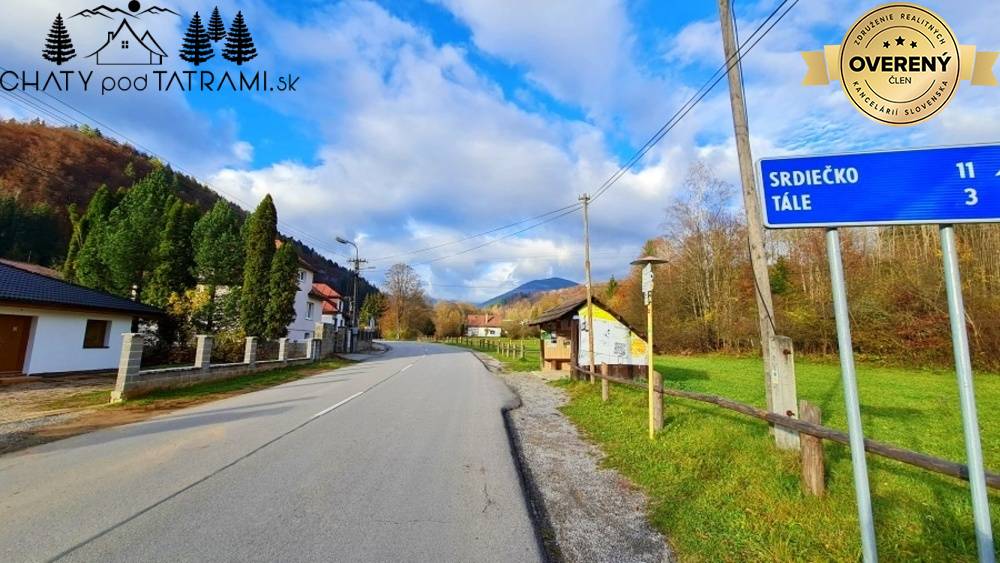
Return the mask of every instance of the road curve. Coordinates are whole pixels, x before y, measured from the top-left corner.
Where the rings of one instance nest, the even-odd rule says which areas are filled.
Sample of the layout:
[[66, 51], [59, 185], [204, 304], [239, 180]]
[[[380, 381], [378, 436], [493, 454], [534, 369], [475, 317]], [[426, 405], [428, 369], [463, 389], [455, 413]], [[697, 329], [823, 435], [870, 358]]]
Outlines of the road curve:
[[393, 350], [377, 359], [265, 390], [175, 412], [148, 421], [87, 434], [0, 457], [0, 561], [539, 561], [541, 557], [503, 424], [501, 408], [515, 397], [467, 351], [431, 344], [393, 343]]

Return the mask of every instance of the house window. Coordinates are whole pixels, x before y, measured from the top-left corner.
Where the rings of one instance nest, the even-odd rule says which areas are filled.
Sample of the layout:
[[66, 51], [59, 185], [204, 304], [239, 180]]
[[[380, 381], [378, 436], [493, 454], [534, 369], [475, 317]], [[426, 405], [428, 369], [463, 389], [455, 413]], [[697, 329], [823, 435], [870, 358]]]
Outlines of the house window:
[[304, 335], [304, 339], [308, 340], [309, 338], [310, 340], [311, 333], [307, 332], [305, 332]]
[[306, 315], [305, 315], [307, 320], [312, 320], [313, 316], [314, 308], [314, 303], [310, 302], [308, 302], [306, 306]]
[[299, 270], [298, 274], [298, 278], [297, 278], [299, 282], [303, 282], [305, 279], [305, 271], [303, 270]]
[[127, 40], [123, 40], [121, 43], [122, 49], [129, 49], [129, 41]]
[[83, 345], [84, 349], [108, 348], [108, 341], [111, 322], [106, 320], [87, 320]]

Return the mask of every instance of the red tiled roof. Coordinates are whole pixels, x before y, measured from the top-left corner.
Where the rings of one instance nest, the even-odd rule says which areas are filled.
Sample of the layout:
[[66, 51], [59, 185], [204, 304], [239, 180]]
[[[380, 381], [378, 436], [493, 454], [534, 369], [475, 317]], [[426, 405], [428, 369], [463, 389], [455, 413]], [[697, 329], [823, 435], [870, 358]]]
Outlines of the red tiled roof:
[[503, 317], [504, 316], [490, 313], [485, 314], [471, 314], [467, 315], [467, 326], [472, 327], [485, 327], [502, 328], [503, 324]]
[[323, 314], [335, 314], [339, 311], [338, 302], [342, 297], [335, 289], [324, 283], [314, 283], [310, 293], [318, 296], [323, 302]]

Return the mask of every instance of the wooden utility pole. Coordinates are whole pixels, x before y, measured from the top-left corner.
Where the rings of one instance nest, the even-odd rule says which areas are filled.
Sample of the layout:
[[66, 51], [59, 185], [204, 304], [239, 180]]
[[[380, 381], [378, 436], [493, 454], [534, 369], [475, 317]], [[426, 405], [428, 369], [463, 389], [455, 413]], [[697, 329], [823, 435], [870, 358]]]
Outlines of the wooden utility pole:
[[587, 325], [588, 341], [590, 382], [593, 383], [596, 381], [594, 373], [595, 369], [594, 334], [592, 296], [592, 286], [590, 252], [589, 225], [589, 216], [588, 211], [590, 199], [589, 194], [584, 193], [579, 199], [582, 203], [583, 216], [584, 222], [584, 245], [587, 307]]
[[757, 306], [760, 337], [764, 367], [766, 403], [768, 410], [773, 412], [771, 376], [772, 370], [770, 349], [775, 332], [772, 313], [773, 305], [765, 250], [762, 217], [757, 191], [751, 151], [747, 115], [742, 82], [742, 73], [735, 36], [730, 0], [718, 0], [725, 59], [728, 63], [728, 77], [736, 146], [740, 171], [743, 199], [746, 215], [750, 257], [756, 289], [755, 294]]

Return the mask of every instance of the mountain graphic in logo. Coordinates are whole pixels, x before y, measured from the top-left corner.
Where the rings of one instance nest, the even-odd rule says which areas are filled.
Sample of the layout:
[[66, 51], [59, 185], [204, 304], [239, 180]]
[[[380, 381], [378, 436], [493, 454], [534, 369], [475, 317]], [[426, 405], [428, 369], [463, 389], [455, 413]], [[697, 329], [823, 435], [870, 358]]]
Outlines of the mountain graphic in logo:
[[152, 15], [171, 14], [175, 16], [180, 16], [177, 12], [168, 8], [164, 8], [159, 6], [153, 6], [143, 10], [141, 3], [136, 0], [132, 0], [128, 6], [128, 10], [124, 10], [120, 8], [107, 6], [103, 4], [93, 8], [83, 10], [69, 17], [72, 18], [78, 17], [91, 18], [99, 18], [114, 19], [119, 15], [137, 19], [141, 16], [147, 14]]

